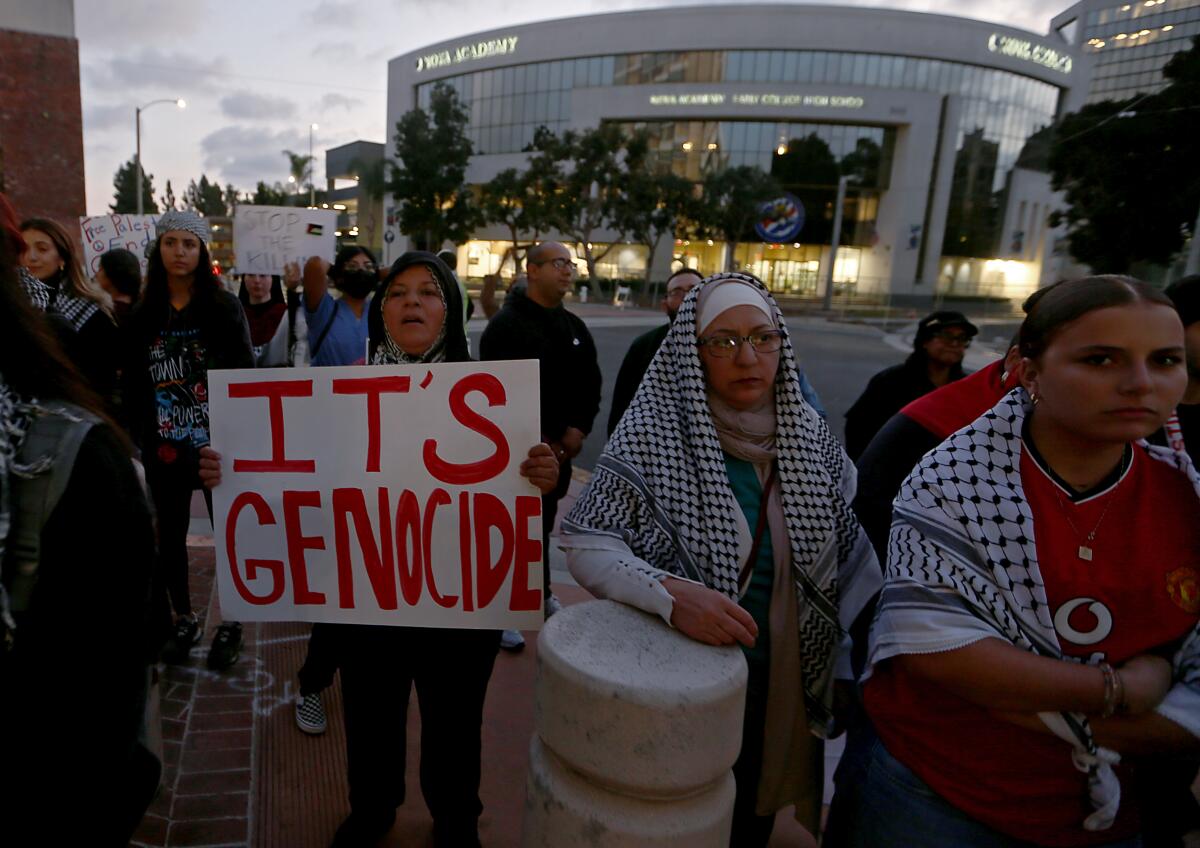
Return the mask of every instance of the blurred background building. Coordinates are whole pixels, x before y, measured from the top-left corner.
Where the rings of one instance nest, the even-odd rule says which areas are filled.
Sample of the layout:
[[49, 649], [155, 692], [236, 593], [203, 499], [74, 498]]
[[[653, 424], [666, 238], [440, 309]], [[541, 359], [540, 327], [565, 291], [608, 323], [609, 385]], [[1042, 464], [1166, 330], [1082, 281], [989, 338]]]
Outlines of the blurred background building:
[[[387, 127], [413, 106], [427, 106], [435, 82], [453, 86], [471, 114], [468, 131], [476, 151], [467, 178], [480, 185], [505, 168], [523, 166], [536, 127], [584, 129], [606, 121], [649, 130], [660, 166], [698, 181], [707, 170], [744, 164], [761, 166], [804, 203], [807, 221], [793, 244], [738, 243], [734, 263], [762, 277], [776, 291], [804, 296], [818, 292], [827, 267], [837, 182], [844, 173], [854, 177], [844, 208], [847, 226], [834, 266], [835, 281], [844, 290], [899, 298], [983, 294], [1017, 298], [1059, 275], [1067, 258], [1047, 220], [1056, 200], [1046, 171], [1048, 129], [1060, 114], [1080, 108], [1091, 90], [1092, 51], [1056, 33], [1046, 36], [970, 19], [883, 9], [805, 5], [705, 5], [594, 15], [497, 30], [427, 46], [389, 62]], [[459, 273], [468, 278], [513, 270], [501, 264], [509, 244], [507, 231], [486, 227], [460, 248]], [[674, 251], [659, 250], [653, 275], [657, 280], [684, 264], [708, 273], [724, 267], [726, 244], [676, 241]], [[596, 271], [608, 278], [636, 278], [644, 274], [646, 249], [635, 244], [612, 250]], [[408, 240], [392, 228], [386, 254], [394, 258]]]

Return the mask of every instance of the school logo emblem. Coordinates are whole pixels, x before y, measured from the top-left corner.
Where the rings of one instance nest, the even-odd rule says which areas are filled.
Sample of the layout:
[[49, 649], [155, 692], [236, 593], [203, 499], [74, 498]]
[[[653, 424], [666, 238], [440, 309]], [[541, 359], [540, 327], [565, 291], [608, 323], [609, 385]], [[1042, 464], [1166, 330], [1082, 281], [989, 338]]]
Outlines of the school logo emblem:
[[1167, 573], [1167, 589], [1169, 597], [1176, 605], [1189, 614], [1195, 614], [1200, 613], [1200, 576], [1194, 568], [1182, 567]]

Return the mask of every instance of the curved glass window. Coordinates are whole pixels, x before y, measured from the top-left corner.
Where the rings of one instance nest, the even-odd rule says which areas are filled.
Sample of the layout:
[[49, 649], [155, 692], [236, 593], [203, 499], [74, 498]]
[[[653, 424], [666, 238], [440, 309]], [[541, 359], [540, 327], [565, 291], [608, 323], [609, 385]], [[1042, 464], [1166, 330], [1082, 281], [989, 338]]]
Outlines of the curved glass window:
[[[595, 87], [717, 82], [817, 84], [915, 90], [962, 97], [963, 108], [957, 126], [948, 128], [947, 140], [956, 150], [956, 189], [952, 197], [943, 252], [950, 255], [979, 256], [994, 252], [1001, 216], [996, 211], [1008, 176], [1032, 137], [1055, 120], [1061, 90], [1055, 85], [1007, 71], [928, 58], [834, 51], [718, 50], [640, 53], [557, 60], [453, 75], [417, 85], [417, 105], [427, 108], [433, 85], [440, 81], [455, 89], [470, 111], [468, 132], [478, 154], [520, 152], [530, 144], [538, 125], [559, 132], [571, 122], [571, 90]], [[767, 139], [729, 148], [729, 164], [761, 163], [778, 140], [773, 130]], [[1042, 167], [1035, 157], [1025, 155], [1021, 167]], [[733, 134], [738, 122], [719, 122]], [[725, 149], [718, 137], [716, 151]], [[830, 142], [837, 133], [828, 130]]]

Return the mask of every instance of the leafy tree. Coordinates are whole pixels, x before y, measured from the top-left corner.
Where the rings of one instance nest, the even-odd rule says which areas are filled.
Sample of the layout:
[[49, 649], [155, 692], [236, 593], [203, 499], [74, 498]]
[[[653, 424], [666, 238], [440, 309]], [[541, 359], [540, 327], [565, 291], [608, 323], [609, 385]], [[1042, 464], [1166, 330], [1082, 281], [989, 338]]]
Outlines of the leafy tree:
[[856, 184], [862, 187], [883, 188], [880, 182], [884, 179], [883, 169], [883, 151], [880, 145], [871, 139], [861, 138], [856, 141], [855, 149], [842, 158], [840, 165], [840, 173], [854, 177]]
[[356, 158], [351, 161], [349, 167], [358, 178], [358, 184], [361, 195], [367, 201], [365, 210], [360, 203], [358, 212], [357, 223], [366, 243], [372, 247], [378, 247], [382, 239], [382, 221], [376, 217], [376, 206], [385, 196], [388, 184], [388, 161], [382, 157], [368, 162]]
[[519, 272], [524, 255], [538, 240], [541, 232], [548, 227], [546, 199], [538, 189], [539, 171], [532, 167], [523, 172], [511, 167], [502, 171], [481, 188], [481, 211], [484, 222], [504, 227], [509, 230], [511, 245], [507, 253], [512, 255], [515, 270]]
[[468, 239], [480, 216], [471, 192], [465, 183], [466, 169], [474, 148], [465, 131], [469, 116], [453, 89], [443, 84], [436, 84], [431, 94], [429, 112], [419, 108], [408, 111], [397, 123], [395, 138], [396, 164], [388, 182], [388, 189], [400, 206], [399, 221], [401, 230], [413, 236], [421, 248], [436, 250], [445, 242], [459, 243]]
[[699, 238], [721, 238], [727, 243], [726, 270], [732, 270], [736, 246], [740, 241], [750, 238], [760, 204], [780, 194], [780, 186], [773, 177], [757, 167], [743, 165], [706, 174], [701, 185], [701, 191], [694, 222], [694, 233]]
[[229, 211], [225, 194], [218, 183], [208, 181], [206, 175], [202, 175], [199, 183], [192, 179], [183, 195], [182, 202], [184, 208], [193, 210], [204, 216], [222, 216], [227, 215]]
[[[114, 199], [110, 207], [111, 212], [119, 214], [131, 214], [137, 212], [137, 166], [133, 157], [127, 162], [122, 164], [114, 176]], [[142, 191], [143, 211], [147, 214], [155, 214], [160, 211], [153, 197], [153, 175], [146, 175], [143, 168]]]
[[1200, 135], [1197, 131], [1196, 104], [1200, 102], [1200, 36], [1189, 50], [1177, 53], [1162, 71], [1169, 85], [1157, 95], [1094, 103], [1066, 117], [1058, 128], [1049, 159], [1054, 189], [1063, 191], [1069, 208], [1051, 215], [1051, 225], [1067, 224], [1069, 249], [1076, 260], [1089, 265], [1098, 273], [1123, 273], [1139, 262], [1166, 263], [1182, 248], [1186, 233], [1191, 232], [1200, 200]]
[[[622, 229], [638, 242], [649, 248], [646, 262], [645, 285], [649, 288], [654, 258], [663, 237], [674, 239], [676, 231], [683, 223], [696, 215], [697, 206], [695, 186], [690, 180], [666, 170], [656, 169], [649, 156], [640, 156], [630, 162], [630, 178], [620, 204], [618, 214]], [[636, 138], [631, 145], [636, 153], [642, 151]]]
[[159, 204], [163, 211], [172, 210], [177, 208], [177, 202], [170, 179], [166, 183], [165, 193], [159, 200]]
[[[568, 130], [559, 136], [542, 127], [536, 132], [532, 146], [531, 166], [540, 169], [545, 176], [546, 185], [540, 189], [549, 204], [549, 219], [557, 230], [582, 246], [590, 280], [599, 287], [596, 266], [625, 236], [620, 209], [623, 194], [630, 184], [630, 164], [645, 157], [637, 146], [646, 144], [626, 136], [617, 124], [603, 124], [598, 127], [580, 132]], [[592, 234], [601, 229], [617, 230], [619, 236], [600, 250], [592, 242]]]
[[771, 174], [783, 186], [815, 185], [824, 186], [837, 185], [840, 173], [837, 160], [828, 144], [814, 132], [803, 138], [794, 138], [789, 141], [784, 154], [776, 154], [772, 159]]
[[236, 214], [236, 207], [240, 201], [238, 192], [232, 183], [227, 183], [224, 190], [224, 196], [228, 211], [228, 215], [232, 216]]
[[279, 182], [269, 185], [262, 181], [258, 181], [250, 201], [255, 205], [280, 206], [288, 205], [289, 195], [287, 191]]

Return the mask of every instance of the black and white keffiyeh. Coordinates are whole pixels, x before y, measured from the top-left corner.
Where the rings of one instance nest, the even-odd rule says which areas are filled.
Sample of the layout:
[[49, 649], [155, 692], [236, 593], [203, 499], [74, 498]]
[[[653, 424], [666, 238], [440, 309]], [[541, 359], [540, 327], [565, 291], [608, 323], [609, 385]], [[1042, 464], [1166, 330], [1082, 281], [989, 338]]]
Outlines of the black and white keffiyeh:
[[[7, 548], [7, 541], [11, 528], [12, 500], [10, 474], [34, 474], [44, 471], [50, 460], [46, 459], [33, 468], [17, 466], [17, 456], [34, 416], [36, 406], [9, 387], [0, 374], [0, 562], [4, 561]], [[4, 585], [0, 582], [0, 623], [11, 629], [15, 626], [10, 614], [8, 600]]]
[[856, 481], [854, 468], [820, 416], [802, 398], [797, 361], [781, 312], [760, 280], [748, 275], [721, 272], [693, 288], [597, 464], [592, 481], [561, 524], [569, 537], [610, 537], [624, 542], [637, 561], [620, 563], [655, 581], [673, 575], [698, 581], [735, 599], [739, 596], [739, 507], [731, 488], [721, 446], [709, 406], [705, 378], [697, 347], [696, 300], [704, 287], [733, 279], [762, 291], [784, 335], [775, 387], [779, 490], [786, 519], [797, 600], [803, 695], [811, 731], [824, 739], [835, 732], [831, 701], [835, 664], [851, 623], [880, 585], [880, 571], [870, 545], [850, 509]]
[[77, 333], [96, 313], [101, 311], [100, 305], [95, 301], [66, 292], [60, 288], [56, 289], [37, 279], [26, 268], [19, 268], [19, 276], [22, 287], [31, 303], [41, 312], [59, 316]]
[[[463, 302], [461, 293], [450, 269], [433, 254], [425, 251], [407, 251], [394, 262], [386, 277], [377, 288], [368, 307], [368, 328], [369, 340], [367, 360], [369, 364], [406, 364], [472, 361], [463, 324], [457, 317], [463, 314]], [[437, 284], [444, 309], [443, 322], [438, 334], [429, 348], [421, 354], [415, 355], [403, 351], [392, 337], [383, 318], [383, 312], [391, 282], [401, 273], [412, 266], [424, 266], [431, 272]]]
[[26, 295], [35, 308], [44, 313], [48, 310], [55, 293], [53, 289], [33, 276], [25, 267], [18, 267], [19, 280]]
[[[1038, 562], [1032, 513], [1023, 491], [1020, 475], [1022, 427], [1032, 405], [1025, 390], [1018, 387], [972, 424], [954, 434], [925, 456], [903, 485], [895, 501], [885, 581], [872, 631], [867, 677], [875, 664], [897, 655], [955, 650], [985, 638], [999, 638], [1039, 655], [1063, 659]], [[1049, 728], [1071, 745], [1075, 766], [1087, 774], [1093, 813], [1082, 823], [1087, 830], [1104, 830], [1113, 823], [1120, 801], [1120, 785], [1112, 768], [1120, 755], [1097, 746], [1085, 715], [1071, 713], [1045, 713], [1040, 716]], [[1174, 659], [1176, 684], [1156, 711], [1200, 737], [1200, 626], [1196, 627]], [[1186, 453], [1142, 443], [1148, 455], [1185, 473], [1200, 497], [1200, 478]]]

